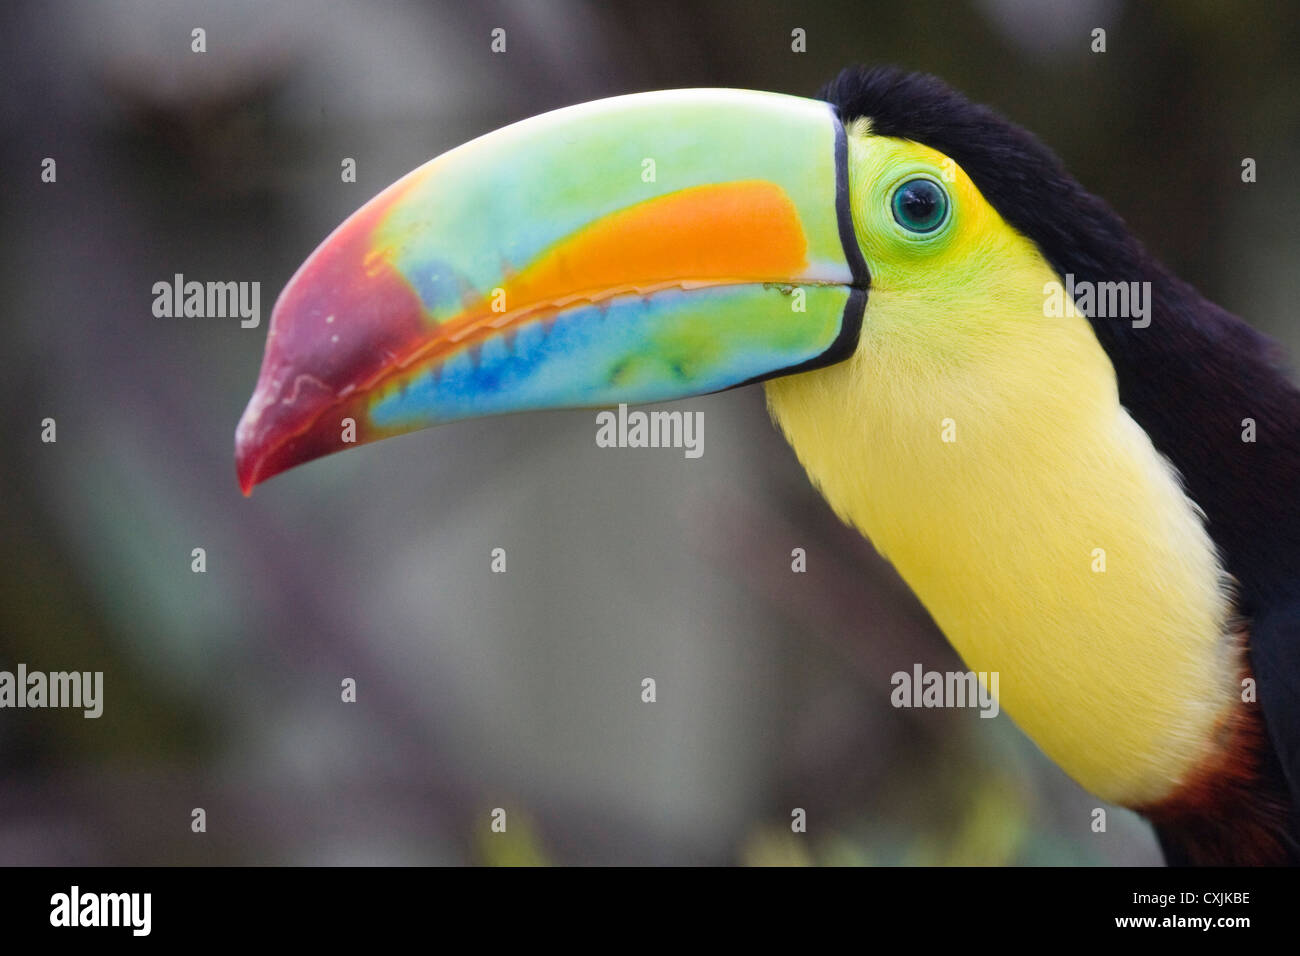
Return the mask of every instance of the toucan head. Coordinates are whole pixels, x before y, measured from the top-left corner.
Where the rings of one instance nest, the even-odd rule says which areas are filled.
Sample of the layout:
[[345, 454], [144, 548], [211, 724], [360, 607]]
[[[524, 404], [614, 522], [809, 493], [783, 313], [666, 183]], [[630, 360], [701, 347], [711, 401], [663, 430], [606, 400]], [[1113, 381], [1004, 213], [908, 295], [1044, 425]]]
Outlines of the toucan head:
[[971, 302], [1007, 298], [996, 286], [1015, 263], [1034, 281], [1013, 283], [1041, 303], [1042, 258], [992, 208], [955, 160], [930, 146], [874, 127], [871, 117], [855, 118], [834, 102], [739, 90], [699, 89], [636, 94], [582, 104], [513, 124], [437, 157], [382, 191], [336, 229], [294, 274], [274, 307], [261, 373], [236, 435], [237, 475], [244, 491], [288, 468], [345, 448], [456, 419], [535, 409], [665, 401], [719, 391], [752, 382], [803, 376], [854, 359], [870, 336], [893, 334], [904, 360], [908, 349], [921, 348], [932, 358], [977, 344], [989, 331]]

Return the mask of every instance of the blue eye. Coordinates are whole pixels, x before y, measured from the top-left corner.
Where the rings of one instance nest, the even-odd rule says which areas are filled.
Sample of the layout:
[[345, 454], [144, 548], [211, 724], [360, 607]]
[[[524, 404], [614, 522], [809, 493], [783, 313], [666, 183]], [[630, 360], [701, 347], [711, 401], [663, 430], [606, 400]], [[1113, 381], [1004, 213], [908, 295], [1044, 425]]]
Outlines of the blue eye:
[[949, 203], [947, 195], [937, 183], [927, 178], [916, 178], [905, 182], [896, 188], [891, 203], [894, 217], [899, 224], [909, 231], [922, 234], [933, 232], [945, 222], [948, 216]]

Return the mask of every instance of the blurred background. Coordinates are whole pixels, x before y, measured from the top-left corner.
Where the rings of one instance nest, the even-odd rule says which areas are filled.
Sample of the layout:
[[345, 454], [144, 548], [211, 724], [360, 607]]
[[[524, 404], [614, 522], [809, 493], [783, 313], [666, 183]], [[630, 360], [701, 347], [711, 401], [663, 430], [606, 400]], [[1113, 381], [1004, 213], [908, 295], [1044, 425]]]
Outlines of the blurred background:
[[[292, 472], [241, 498], [233, 471], [233, 429], [256, 380], [273, 297], [320, 239], [372, 194], [423, 161], [474, 136], [545, 110], [612, 94], [671, 87], [734, 86], [809, 95], [845, 64], [888, 62], [933, 72], [1036, 132], [1181, 275], [1300, 354], [1299, 193], [1291, 176], [1300, 154], [1300, 26], [1296, 5], [1102, 0], [588, 2], [495, 0], [477, 3], [54, 1], [5, 4], [0, 16], [0, 231], [5, 357], [0, 468], [0, 669], [104, 671], [104, 716], [89, 721], [73, 710], [0, 710], [0, 863], [1152, 864], [1160, 859], [1148, 827], [1127, 811], [1110, 807], [1107, 833], [1090, 832], [1092, 799], [1063, 775], [1004, 716], [983, 721], [974, 710], [893, 710], [888, 699], [894, 670], [963, 668], [893, 571], [825, 506], [768, 420], [758, 388], [684, 402], [705, 414], [705, 454], [597, 448], [589, 410], [461, 423], [373, 445]], [[154, 318], [152, 285], [180, 273], [191, 279], [261, 282], [263, 321]], [[489, 833], [494, 807], [508, 810], [507, 833]], [[507, 574], [489, 573], [494, 547], [508, 552]], [[790, 573], [794, 547], [807, 549], [808, 573]], [[1258, 161], [1258, 183], [1241, 183], [1242, 158]], [[640, 702], [642, 678], [657, 680], [658, 703]], [[794, 807], [807, 810], [808, 833], [789, 832]], [[343, 157], [357, 160], [357, 183], [339, 181]], [[57, 444], [39, 440], [44, 417], [57, 420]], [[206, 30], [207, 53], [190, 52], [193, 28]], [[490, 52], [493, 28], [506, 29], [506, 53]], [[1093, 28], [1106, 29], [1106, 53], [1090, 52]], [[206, 810], [207, 833], [191, 832], [191, 810]], [[43, 158], [57, 160], [57, 182], [41, 182]], [[357, 680], [357, 703], [339, 700], [346, 677]], [[193, 548], [206, 549], [207, 572], [191, 572]], [[793, 29], [806, 30], [807, 53], [791, 52]]]

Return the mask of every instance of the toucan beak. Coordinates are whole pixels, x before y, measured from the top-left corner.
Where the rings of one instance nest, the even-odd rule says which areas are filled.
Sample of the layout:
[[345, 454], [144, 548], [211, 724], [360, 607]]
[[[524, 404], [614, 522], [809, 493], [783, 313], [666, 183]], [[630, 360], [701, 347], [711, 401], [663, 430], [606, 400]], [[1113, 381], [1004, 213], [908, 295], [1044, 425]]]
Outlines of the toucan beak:
[[536, 117], [479, 138], [425, 164], [382, 192], [342, 224], [298, 269], [274, 307], [260, 377], [236, 433], [237, 473], [243, 491], [289, 468], [347, 447], [460, 418], [533, 409], [660, 401], [707, 393], [841, 360], [855, 347], [868, 285], [849, 212], [844, 130], [830, 106], [814, 100], [734, 90], [681, 90], [606, 99]]

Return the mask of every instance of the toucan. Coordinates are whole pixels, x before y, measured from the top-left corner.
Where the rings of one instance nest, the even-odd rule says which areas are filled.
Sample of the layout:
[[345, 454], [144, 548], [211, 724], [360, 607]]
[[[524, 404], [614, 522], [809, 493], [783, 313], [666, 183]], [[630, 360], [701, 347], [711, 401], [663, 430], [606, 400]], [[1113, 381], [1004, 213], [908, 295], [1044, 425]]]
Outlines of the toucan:
[[427, 162], [378, 194], [338, 227], [304, 262], [277, 299], [255, 390], [236, 430], [236, 473], [244, 491], [298, 464], [363, 443], [466, 417], [549, 408], [660, 402], [763, 382], [771, 415], [827, 503], [893, 564], [972, 671], [1000, 674], [999, 704], [1045, 753], [1092, 794], [1149, 818], [1169, 864], [1300, 864], [1300, 397], [1273, 342], [1172, 274], [1034, 136], [931, 76], [884, 67], [846, 69], [812, 98], [729, 89], [684, 89], [613, 97], [550, 112], [489, 133]]

